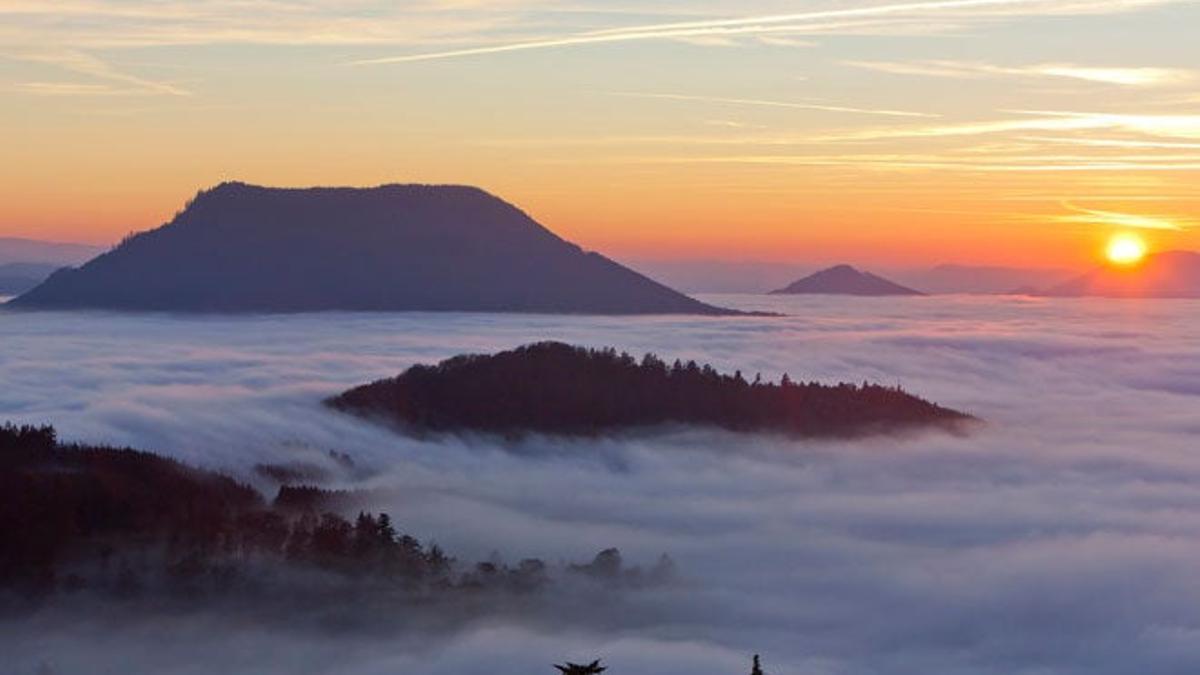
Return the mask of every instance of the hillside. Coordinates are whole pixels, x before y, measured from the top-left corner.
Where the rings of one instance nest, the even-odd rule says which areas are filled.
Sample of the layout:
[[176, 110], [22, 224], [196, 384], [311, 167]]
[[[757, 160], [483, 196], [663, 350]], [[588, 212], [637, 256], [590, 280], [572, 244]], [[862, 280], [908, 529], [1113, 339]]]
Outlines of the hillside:
[[798, 280], [783, 288], [773, 291], [772, 294], [827, 294], [867, 296], [923, 295], [920, 292], [900, 285], [868, 272], [860, 271], [849, 265], [838, 265], [818, 272]]
[[370, 188], [278, 189], [229, 182], [198, 194], [168, 225], [129, 238], [118, 247], [77, 269], [62, 270], [10, 304], [27, 308], [93, 308], [123, 310], [249, 312], [285, 312], [329, 310], [458, 311], [626, 314], [723, 314], [731, 312], [703, 304], [599, 255], [563, 240], [513, 206], [477, 188], [456, 186], [392, 185]]
[[547, 341], [492, 355], [462, 355], [432, 366], [416, 365], [396, 377], [355, 388], [326, 401], [331, 408], [392, 424], [413, 433], [466, 431], [518, 435], [529, 432], [586, 436], [621, 430], [672, 425], [700, 425], [747, 432], [762, 431], [801, 436], [853, 436], [923, 426], [953, 426], [971, 417], [931, 403], [895, 388], [875, 385], [793, 383], [785, 376], [779, 384], [759, 381], [747, 382], [740, 373], [730, 376], [694, 362], [669, 364], [650, 354], [640, 361], [612, 350], [593, 350]]
[[86, 591], [115, 598], [175, 599], [195, 608], [207, 597], [256, 598], [260, 611], [277, 606], [291, 614], [301, 602], [315, 610], [370, 614], [363, 609], [365, 595], [395, 611], [410, 605], [411, 599], [396, 594], [419, 593], [428, 612], [432, 598], [486, 590], [524, 594], [547, 587], [552, 575], [599, 572], [607, 582], [630, 587], [668, 582], [672, 565], [667, 558], [654, 568], [624, 567], [617, 549], [604, 549], [591, 564], [554, 567], [537, 559], [523, 559], [516, 568], [494, 562], [464, 565], [449, 557], [435, 544], [426, 545], [397, 530], [389, 515], [362, 512], [349, 520], [328, 505], [346, 494], [308, 486], [283, 486], [270, 503], [254, 489], [223, 475], [191, 467], [151, 453], [111, 447], [61, 444], [53, 428], [4, 424], [0, 426], [0, 493], [5, 498], [0, 520], [0, 613], [16, 598], [23, 607], [31, 598]]

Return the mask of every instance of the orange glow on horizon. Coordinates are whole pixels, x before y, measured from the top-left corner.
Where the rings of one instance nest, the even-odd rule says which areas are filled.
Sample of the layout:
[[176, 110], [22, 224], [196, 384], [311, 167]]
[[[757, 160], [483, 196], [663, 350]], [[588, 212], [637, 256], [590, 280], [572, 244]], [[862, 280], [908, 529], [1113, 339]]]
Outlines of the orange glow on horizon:
[[1108, 261], [1115, 265], [1127, 267], [1135, 265], [1143, 260], [1148, 251], [1147, 243], [1138, 235], [1126, 232], [1114, 234], [1110, 239], [1105, 250], [1105, 256]]

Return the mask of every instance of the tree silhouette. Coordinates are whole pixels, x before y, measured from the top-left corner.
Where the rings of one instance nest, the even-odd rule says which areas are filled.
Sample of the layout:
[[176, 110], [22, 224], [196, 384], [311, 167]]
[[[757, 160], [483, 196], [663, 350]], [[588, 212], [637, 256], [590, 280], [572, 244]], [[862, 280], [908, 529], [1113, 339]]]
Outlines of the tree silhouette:
[[764, 675], [764, 672], [761, 667], [760, 662], [760, 658], [758, 654], [753, 655], [753, 663], [751, 675]]
[[597, 675], [607, 670], [607, 667], [601, 666], [599, 658], [589, 664], [584, 665], [568, 662], [564, 665], [555, 664], [554, 667], [560, 671], [563, 675]]

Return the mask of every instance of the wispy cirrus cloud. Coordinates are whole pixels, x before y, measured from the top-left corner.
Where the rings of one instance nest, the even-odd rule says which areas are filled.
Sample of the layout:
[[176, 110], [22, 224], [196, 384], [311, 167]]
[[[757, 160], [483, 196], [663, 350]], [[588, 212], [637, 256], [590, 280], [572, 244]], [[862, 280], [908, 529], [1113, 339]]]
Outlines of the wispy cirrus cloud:
[[1192, 224], [1191, 220], [1182, 216], [1165, 216], [1138, 214], [1084, 208], [1064, 201], [1061, 205], [1073, 213], [1054, 217], [1055, 222], [1094, 225], [1106, 225], [1124, 228], [1171, 231], [1182, 231]]
[[638, 164], [688, 165], [713, 164], [789, 167], [836, 167], [866, 171], [933, 171], [959, 173], [1065, 173], [1200, 172], [1200, 154], [1168, 156], [1139, 154], [1135, 155], [1099, 156], [1084, 154], [1018, 154], [998, 156], [976, 156], [967, 151], [950, 150], [943, 152], [818, 153], [796, 153], [756, 154], [736, 153], [703, 155], [689, 154], [670, 154], [623, 156], [614, 159], [617, 163]]
[[1026, 140], [1042, 143], [1062, 144], [1102, 148], [1134, 148], [1168, 150], [1193, 150], [1200, 149], [1200, 143], [1180, 142], [1149, 140], [1121, 139], [1078, 137], [1057, 137], [1035, 136], [1026, 138]]
[[983, 62], [939, 60], [909, 62], [877, 61], [844, 61], [845, 65], [891, 74], [964, 79], [973, 79], [998, 77], [1064, 78], [1105, 84], [1140, 87], [1175, 85], [1192, 81], [1196, 74], [1188, 69], [1159, 67], [1102, 67], [1079, 65], [1071, 63], [1046, 63], [1022, 66], [1004, 66]]
[[628, 92], [608, 92], [612, 96], [708, 103], [743, 106], [782, 108], [830, 112], [899, 117], [937, 118], [941, 116], [931, 113], [899, 110], [867, 108], [809, 102], [804, 102], [704, 96], [669, 93]]
[[124, 94], [149, 95], [192, 96], [192, 92], [173, 83], [145, 78], [122, 71], [94, 55], [71, 49], [35, 49], [18, 51], [7, 55], [12, 59], [33, 63], [49, 65], [102, 82], [26, 82], [18, 84], [17, 88], [34, 94], [53, 95], [120, 95]]
[[1017, 132], [1041, 131], [1066, 132], [1109, 130], [1161, 137], [1172, 137], [1185, 139], [1200, 138], [1200, 115], [1131, 114], [1066, 111], [1030, 111], [1011, 111], [1021, 116], [1015, 118], [936, 125], [879, 127], [812, 135], [807, 138], [812, 142], [873, 141], [904, 139], [960, 137]]
[[768, 35], [772, 33], [798, 33], [822, 30], [835, 31], [846, 26], [840, 22], [883, 19], [910, 20], [914, 18], [947, 17], [957, 20], [969, 20], [974, 11], [988, 17], [1085, 14], [1125, 11], [1169, 3], [1174, 0], [1102, 0], [1095, 2], [1080, 2], [1056, 0], [929, 0], [922, 2], [875, 4], [792, 13], [748, 16], [734, 18], [651, 24], [574, 33], [550, 38], [508, 42], [467, 48], [355, 60], [356, 65], [375, 65], [435, 60], [502, 53], [612, 43], [741, 35]]

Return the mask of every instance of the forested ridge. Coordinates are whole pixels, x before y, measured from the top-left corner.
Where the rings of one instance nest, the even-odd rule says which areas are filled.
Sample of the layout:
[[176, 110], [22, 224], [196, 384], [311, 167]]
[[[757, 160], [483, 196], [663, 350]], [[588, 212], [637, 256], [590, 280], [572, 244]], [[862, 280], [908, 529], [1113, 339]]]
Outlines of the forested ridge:
[[[460, 564], [435, 544], [425, 544], [399, 531], [389, 515], [362, 512], [350, 520], [326, 508], [344, 501], [345, 493], [309, 486], [282, 486], [272, 502], [255, 490], [229, 477], [134, 449], [59, 443], [53, 427], [0, 425], [0, 599], [11, 593], [28, 598], [62, 592], [92, 591], [125, 597], [163, 593], [198, 595], [252, 591], [257, 581], [284, 573], [317, 574], [348, 587], [370, 583], [427, 594], [492, 589], [520, 592], [535, 591], [549, 581], [550, 566], [532, 557], [510, 566], [496, 560], [470, 565]], [[667, 558], [646, 573], [624, 566], [618, 551], [607, 548], [589, 564], [568, 566], [564, 571], [613, 582], [638, 584], [662, 580], [672, 567]], [[304, 594], [307, 585], [299, 584], [289, 590]]]
[[461, 355], [433, 365], [415, 365], [396, 377], [357, 387], [326, 401], [333, 408], [365, 417], [386, 419], [414, 432], [474, 431], [510, 434], [533, 432], [569, 435], [594, 435], [622, 429], [679, 424], [712, 426], [735, 431], [768, 431], [800, 436], [851, 436], [925, 425], [952, 426], [972, 419], [969, 415], [934, 404], [897, 388], [872, 384], [794, 382], [785, 374], [778, 383], [720, 373], [711, 366], [676, 360], [672, 365], [650, 353], [640, 360], [612, 349], [592, 349], [553, 342], [541, 342], [490, 355]]

